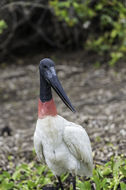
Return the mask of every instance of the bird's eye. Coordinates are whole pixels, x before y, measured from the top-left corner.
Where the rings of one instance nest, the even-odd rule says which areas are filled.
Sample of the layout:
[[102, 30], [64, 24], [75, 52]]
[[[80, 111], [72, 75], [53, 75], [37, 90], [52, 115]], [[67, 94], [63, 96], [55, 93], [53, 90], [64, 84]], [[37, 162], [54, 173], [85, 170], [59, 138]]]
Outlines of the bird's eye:
[[42, 66], [46, 69], [48, 68], [46, 65]]

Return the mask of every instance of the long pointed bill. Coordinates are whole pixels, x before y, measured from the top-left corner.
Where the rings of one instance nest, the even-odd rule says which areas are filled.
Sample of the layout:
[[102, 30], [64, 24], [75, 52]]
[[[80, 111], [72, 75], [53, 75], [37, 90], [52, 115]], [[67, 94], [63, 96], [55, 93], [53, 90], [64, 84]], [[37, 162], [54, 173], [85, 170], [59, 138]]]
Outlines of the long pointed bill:
[[51, 86], [56, 92], [65, 104], [72, 112], [76, 112], [76, 111], [72, 105], [63, 88], [60, 82], [59, 81], [57, 76], [56, 75], [55, 70], [53, 70], [53, 74], [51, 71], [51, 75], [47, 75], [47, 80], [50, 84]]

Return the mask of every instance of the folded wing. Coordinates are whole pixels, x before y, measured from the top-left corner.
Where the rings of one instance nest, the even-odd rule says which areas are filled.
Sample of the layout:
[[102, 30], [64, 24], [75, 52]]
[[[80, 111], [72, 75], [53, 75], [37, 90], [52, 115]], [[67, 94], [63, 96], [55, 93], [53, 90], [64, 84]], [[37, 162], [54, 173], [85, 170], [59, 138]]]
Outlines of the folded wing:
[[42, 142], [39, 136], [35, 133], [34, 136], [34, 145], [35, 151], [39, 160], [40, 161], [45, 164], [45, 158], [43, 153], [43, 149]]
[[79, 161], [90, 170], [90, 173], [92, 173], [93, 165], [92, 153], [90, 141], [88, 136], [85, 130], [85, 129], [80, 126], [73, 123], [70, 123], [70, 125], [65, 127], [64, 133], [63, 135], [63, 139], [68, 148], [71, 153], [72, 154], [73, 154], [75, 158]]

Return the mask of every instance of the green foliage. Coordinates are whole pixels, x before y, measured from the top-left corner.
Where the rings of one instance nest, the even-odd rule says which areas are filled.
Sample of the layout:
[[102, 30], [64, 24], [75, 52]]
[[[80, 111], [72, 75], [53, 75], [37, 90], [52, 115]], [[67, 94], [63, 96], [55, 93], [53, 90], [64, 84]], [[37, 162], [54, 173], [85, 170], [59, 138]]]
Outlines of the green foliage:
[[33, 162], [29, 163], [31, 164], [23, 164], [17, 167], [14, 173], [11, 175], [7, 172], [2, 172], [4, 173], [0, 174], [0, 189], [3, 190], [8, 190], [12, 189], [17, 190], [33, 190], [34, 188], [39, 189], [40, 189], [46, 184], [47, 184], [51, 183], [53, 176], [52, 172], [49, 170], [48, 170], [46, 166], [38, 165], [37, 165]]
[[109, 53], [110, 57], [109, 64], [112, 66], [121, 58], [125, 56], [126, 48], [126, 9], [122, 3], [116, 0], [109, 2], [111, 1], [107, 1], [103, 0], [95, 6], [95, 10], [97, 14], [97, 16], [100, 16], [99, 21], [99, 35], [92, 34], [87, 41], [88, 47], [90, 49], [92, 49], [98, 52], [102, 55], [106, 54], [104, 53]]
[[0, 34], [2, 34], [4, 29], [8, 28], [7, 27], [7, 25], [5, 21], [4, 20], [0, 20]]
[[50, 0], [50, 4], [59, 20], [65, 21], [70, 27], [72, 27], [77, 24], [80, 24], [85, 30], [85, 25], [87, 21], [90, 24], [86, 26], [86, 30], [88, 30], [87, 38], [86, 43], [84, 43], [87, 50], [92, 50], [96, 52], [102, 56], [103, 55], [109, 55], [109, 65], [112, 66], [120, 59], [125, 57], [126, 49], [126, 8], [122, 2], [117, 0], [112, 0], [114, 1], [108, 0], [109, 1], [103, 0], [96, 0], [93, 6], [91, 6], [91, 0], [79, 1], [81, 0], [75, 1], [77, 0], [67, 0], [63, 1], [57, 0]]
[[93, 176], [90, 180], [83, 182], [79, 180], [78, 182], [78, 186], [80, 189], [81, 190], [91, 190], [91, 184], [95, 184], [97, 190], [115, 190], [119, 189], [120, 186], [121, 190], [122, 190], [126, 189], [126, 185], [124, 181], [126, 180], [126, 159], [118, 157], [118, 158], [115, 159], [113, 158], [107, 163], [103, 166], [99, 165], [97, 165], [93, 172]]
[[50, 0], [50, 6], [53, 8], [56, 15], [59, 19], [60, 21], [64, 20], [71, 28], [73, 26], [82, 20], [83, 21], [87, 19], [87, 18], [91, 18], [93, 17], [95, 13], [94, 12], [91, 8], [88, 7], [89, 0], [85, 1], [85, 3], [81, 2], [82, 1], [70, 0], [63, 1], [57, 0]]
[[[43, 186], [47, 185], [48, 184], [55, 184], [55, 178], [51, 171], [46, 167], [48, 166], [39, 165], [34, 162], [32, 162], [28, 164], [23, 164], [19, 166], [15, 169], [14, 173], [12, 174], [6, 171], [1, 172], [0, 177], [0, 189], [3, 190], [31, 190], [35, 189], [39, 190], [43, 188]], [[117, 158], [112, 158], [109, 162], [104, 165], [96, 165], [96, 167], [93, 172], [93, 176], [89, 179], [77, 178], [77, 189], [80, 190], [91, 190], [93, 186], [95, 186], [97, 190], [118, 190], [116, 189], [126, 190], [126, 186], [125, 182], [126, 178], [126, 159], [124, 158], [119, 157]], [[68, 173], [67, 175], [62, 175], [61, 178], [63, 183], [66, 183], [68, 177]]]

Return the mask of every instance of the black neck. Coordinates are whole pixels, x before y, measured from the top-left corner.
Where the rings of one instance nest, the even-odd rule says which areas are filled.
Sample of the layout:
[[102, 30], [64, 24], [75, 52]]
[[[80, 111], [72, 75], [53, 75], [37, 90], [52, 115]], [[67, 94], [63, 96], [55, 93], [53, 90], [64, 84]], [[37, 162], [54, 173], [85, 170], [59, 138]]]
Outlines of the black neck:
[[52, 96], [51, 87], [48, 83], [43, 77], [40, 73], [40, 99], [42, 102], [46, 102], [51, 100], [52, 98]]

